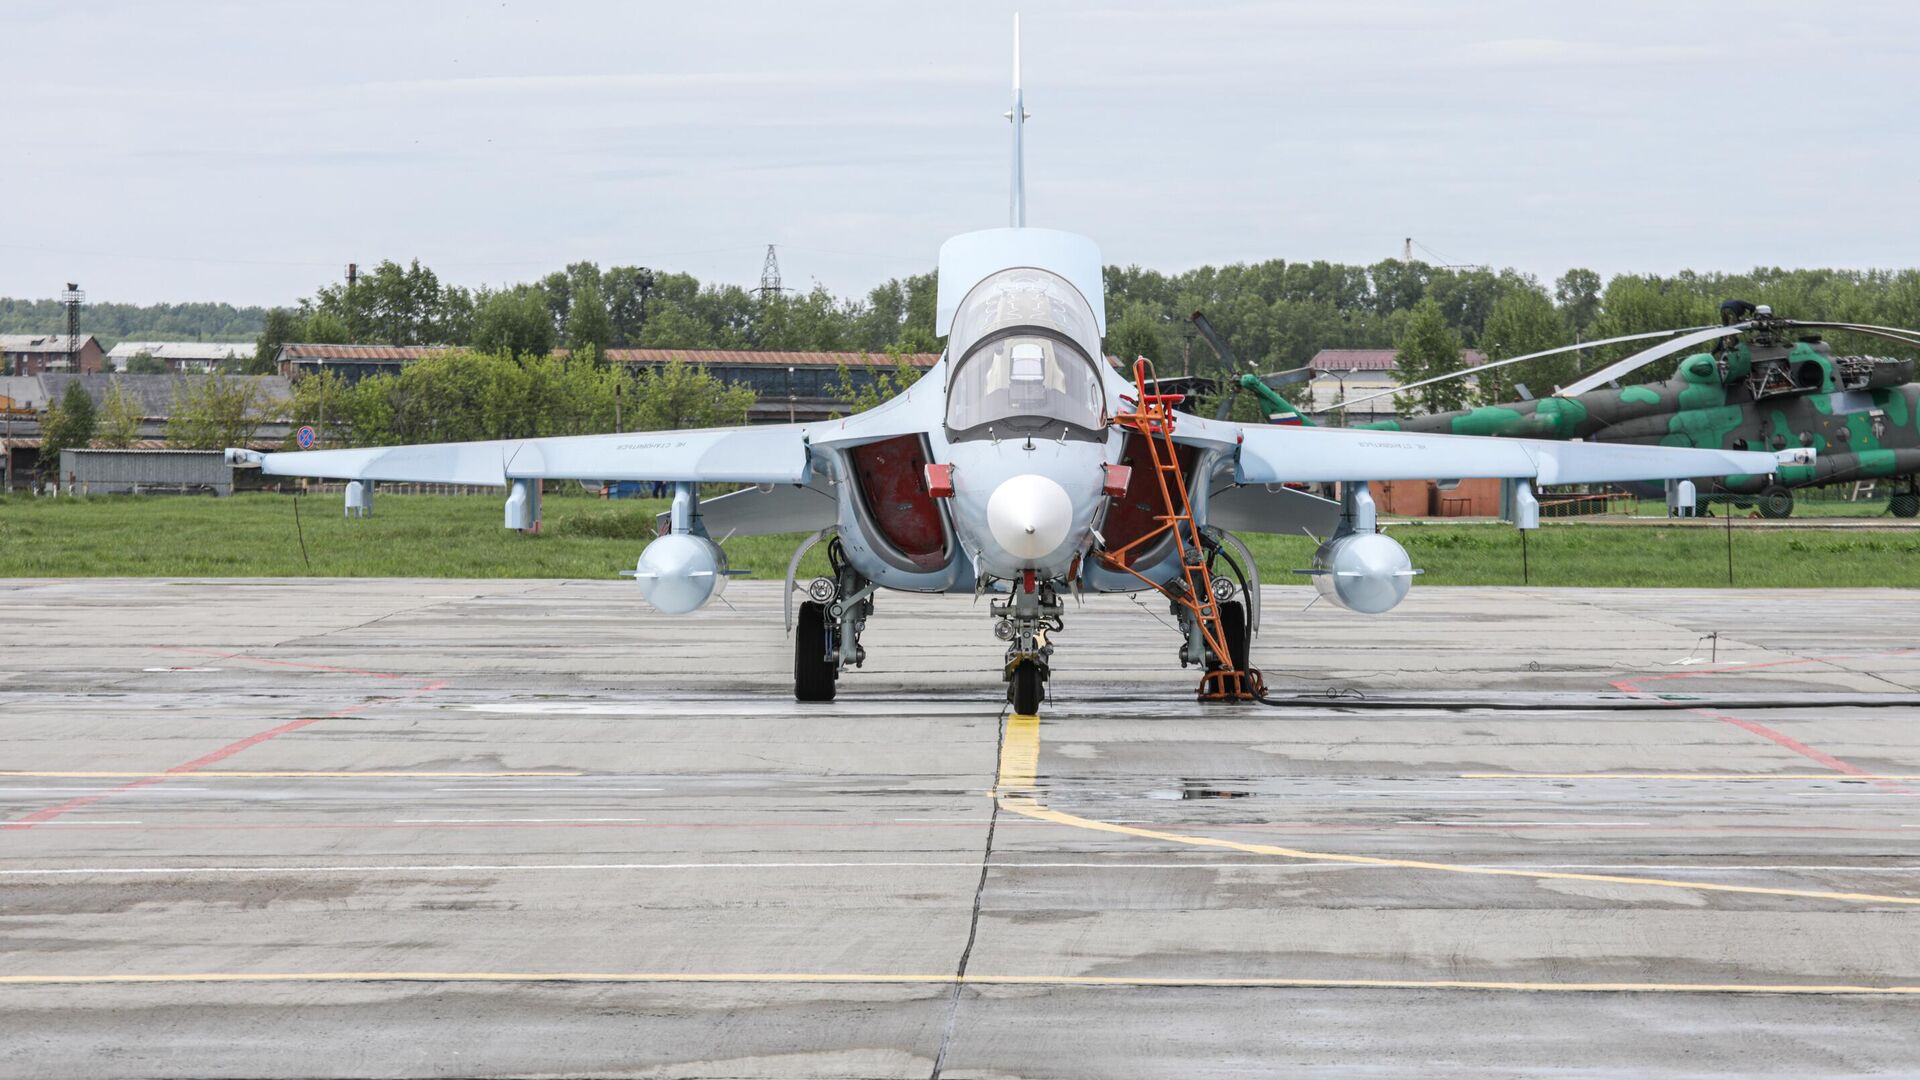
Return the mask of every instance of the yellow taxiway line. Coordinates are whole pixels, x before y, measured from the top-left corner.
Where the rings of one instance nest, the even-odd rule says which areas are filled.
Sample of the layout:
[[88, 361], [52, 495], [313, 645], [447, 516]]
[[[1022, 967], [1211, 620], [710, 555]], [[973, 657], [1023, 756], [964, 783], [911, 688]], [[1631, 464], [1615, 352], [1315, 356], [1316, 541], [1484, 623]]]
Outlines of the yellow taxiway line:
[[1738, 984], [1626, 982], [1559, 982], [1248, 977], [1187, 977], [1038, 975], [877, 973], [471, 972], [404, 971], [344, 971], [340, 972], [222, 972], [155, 974], [0, 975], [0, 985], [64, 985], [218, 983], [364, 983], [368, 982], [678, 984], [872, 984], [1159, 988], [1264, 988], [1434, 990], [1600, 993], [1722, 993], [1812, 995], [1920, 995], [1920, 985], [1877, 986], [1853, 984]]
[[1444, 873], [1614, 885], [1920, 907], [1920, 897], [1724, 884], [1662, 878], [1464, 865], [1429, 861], [1321, 852], [1187, 834], [1100, 821], [1047, 808], [1034, 794], [1040, 743], [1039, 717], [1017, 714], [1008, 718], [1000, 759], [1000, 772], [995, 794], [1002, 809], [1032, 819], [1090, 831], [1110, 833], [1191, 846], [1230, 850], [1300, 860], [1390, 867]]

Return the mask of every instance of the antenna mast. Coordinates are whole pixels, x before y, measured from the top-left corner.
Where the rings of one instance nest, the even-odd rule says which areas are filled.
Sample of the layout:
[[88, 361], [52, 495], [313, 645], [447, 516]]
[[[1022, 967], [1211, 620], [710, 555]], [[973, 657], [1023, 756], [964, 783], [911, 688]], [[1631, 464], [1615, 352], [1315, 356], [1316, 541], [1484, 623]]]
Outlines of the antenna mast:
[[775, 245], [768, 244], [760, 280], [760, 285], [757, 291], [763, 300], [770, 295], [777, 295], [782, 292], [781, 275], [775, 251]]
[[1019, 14], [1014, 15], [1014, 39], [1012, 93], [1012, 106], [1005, 116], [1012, 124], [1012, 167], [1010, 205], [1010, 226], [1024, 228], [1026, 213], [1024, 191], [1023, 150], [1023, 124], [1030, 114], [1025, 111], [1021, 83], [1020, 41]]

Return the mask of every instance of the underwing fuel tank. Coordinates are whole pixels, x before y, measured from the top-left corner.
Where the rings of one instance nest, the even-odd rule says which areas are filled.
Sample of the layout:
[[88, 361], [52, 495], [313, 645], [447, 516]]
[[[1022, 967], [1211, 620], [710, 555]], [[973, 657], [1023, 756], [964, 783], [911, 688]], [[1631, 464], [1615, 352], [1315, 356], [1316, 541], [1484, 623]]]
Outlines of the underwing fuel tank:
[[724, 593], [727, 581], [727, 560], [722, 548], [705, 537], [689, 533], [669, 533], [654, 540], [642, 551], [632, 575], [646, 600], [664, 614], [684, 614], [696, 610]]
[[1412, 568], [1410, 557], [1402, 545], [1381, 532], [1348, 532], [1323, 542], [1313, 556], [1310, 573], [1321, 596], [1344, 608], [1366, 614], [1379, 614], [1390, 610], [1407, 596], [1413, 576], [1420, 572]]

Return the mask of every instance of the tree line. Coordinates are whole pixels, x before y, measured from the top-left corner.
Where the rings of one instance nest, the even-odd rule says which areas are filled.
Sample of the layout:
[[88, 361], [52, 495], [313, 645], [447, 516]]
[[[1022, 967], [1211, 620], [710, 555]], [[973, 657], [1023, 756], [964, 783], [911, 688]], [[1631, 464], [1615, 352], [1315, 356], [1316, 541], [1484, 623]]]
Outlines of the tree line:
[[[1609, 279], [1577, 267], [1547, 283], [1517, 271], [1387, 260], [1367, 265], [1276, 259], [1167, 274], [1134, 266], [1106, 268], [1109, 354], [1149, 356], [1159, 368], [1220, 375], [1220, 365], [1186, 320], [1191, 311], [1204, 309], [1241, 358], [1263, 372], [1300, 367], [1321, 348], [1392, 348], [1400, 351], [1403, 382], [1459, 368], [1467, 348], [1497, 360], [1579, 340], [1715, 322], [1719, 301], [1736, 297], [1770, 305], [1783, 316], [1920, 327], [1920, 270], [1759, 269], [1746, 273], [1620, 274]], [[446, 283], [417, 261], [378, 263], [355, 282], [326, 284], [292, 306], [265, 310], [217, 305], [91, 305], [83, 318], [92, 333], [106, 317], [122, 335], [164, 338], [189, 328], [208, 337], [231, 336], [257, 317], [256, 355], [243, 369], [268, 374], [279, 346], [288, 342], [463, 346], [494, 357], [547, 356], [562, 348], [578, 351], [623, 347], [934, 352], [934, 273], [890, 279], [858, 297], [839, 297], [822, 287], [776, 295], [646, 267], [578, 262], [531, 282], [471, 289]], [[1541, 393], [1626, 352], [1616, 347], [1522, 365], [1482, 380], [1480, 397], [1506, 399], [1520, 382]], [[57, 301], [0, 301], [0, 326], [50, 332], [65, 325]], [[1461, 384], [1444, 384], [1406, 403], [1420, 409], [1452, 408], [1476, 391]]]
[[279, 347], [289, 342], [467, 346], [480, 353], [502, 356], [546, 356], [561, 348], [576, 352], [622, 347], [842, 351], [934, 351], [934, 275], [893, 279], [870, 290], [864, 300], [842, 300], [820, 285], [806, 292], [764, 294], [735, 285], [703, 284], [691, 275], [631, 266], [601, 267], [582, 261], [530, 283], [472, 289], [446, 284], [416, 260], [405, 266], [385, 260], [350, 286], [336, 283], [323, 286], [294, 306], [267, 311], [251, 370], [267, 372]]

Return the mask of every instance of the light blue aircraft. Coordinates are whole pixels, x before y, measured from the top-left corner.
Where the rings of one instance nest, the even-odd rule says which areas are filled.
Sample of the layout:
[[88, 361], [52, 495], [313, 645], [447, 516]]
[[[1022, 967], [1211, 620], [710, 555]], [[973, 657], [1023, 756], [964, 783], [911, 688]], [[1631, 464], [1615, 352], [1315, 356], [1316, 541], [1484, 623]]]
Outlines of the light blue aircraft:
[[[1003, 676], [1015, 711], [1038, 711], [1067, 594], [1162, 590], [1175, 599], [1183, 665], [1241, 669], [1260, 618], [1258, 570], [1237, 532], [1325, 536], [1309, 571], [1322, 596], [1353, 611], [1383, 613], [1405, 597], [1414, 571], [1403, 547], [1377, 529], [1369, 480], [1490, 478], [1510, 480], [1517, 524], [1538, 525], [1531, 485], [1771, 474], [1780, 462], [1770, 453], [1233, 424], [1175, 412], [1165, 446], [1180, 464], [1177, 475], [1159, 471], [1148, 435], [1117, 420], [1141, 409], [1143, 388], [1103, 360], [1106, 320], [1101, 255], [1092, 239], [1027, 225], [1022, 168], [1024, 109], [1015, 29], [1010, 226], [955, 236], [939, 250], [936, 332], [947, 339], [943, 356], [915, 385], [873, 410], [828, 422], [266, 454], [232, 449], [227, 459], [276, 475], [348, 479], [348, 511], [370, 509], [374, 483], [401, 480], [507, 488], [506, 527], [528, 529], [538, 521], [540, 483], [547, 480], [666, 481], [675, 489], [671, 511], [631, 572], [643, 596], [663, 614], [689, 613], [723, 594], [728, 561], [716, 538], [804, 531], [787, 573], [787, 623], [795, 643], [795, 695], [802, 701], [832, 700], [840, 674], [863, 663], [862, 634], [880, 590], [993, 595], [989, 608], [996, 636], [1008, 644]], [[825, 540], [833, 573], [807, 583], [795, 613], [795, 570], [807, 549]], [[1178, 511], [1157, 485], [1160, 474], [1181, 476], [1198, 551], [1167, 519]], [[1321, 499], [1285, 484], [1339, 482], [1340, 500]], [[702, 484], [753, 485], [703, 500]], [[1225, 574], [1196, 579], [1189, 565], [1199, 558]]]

